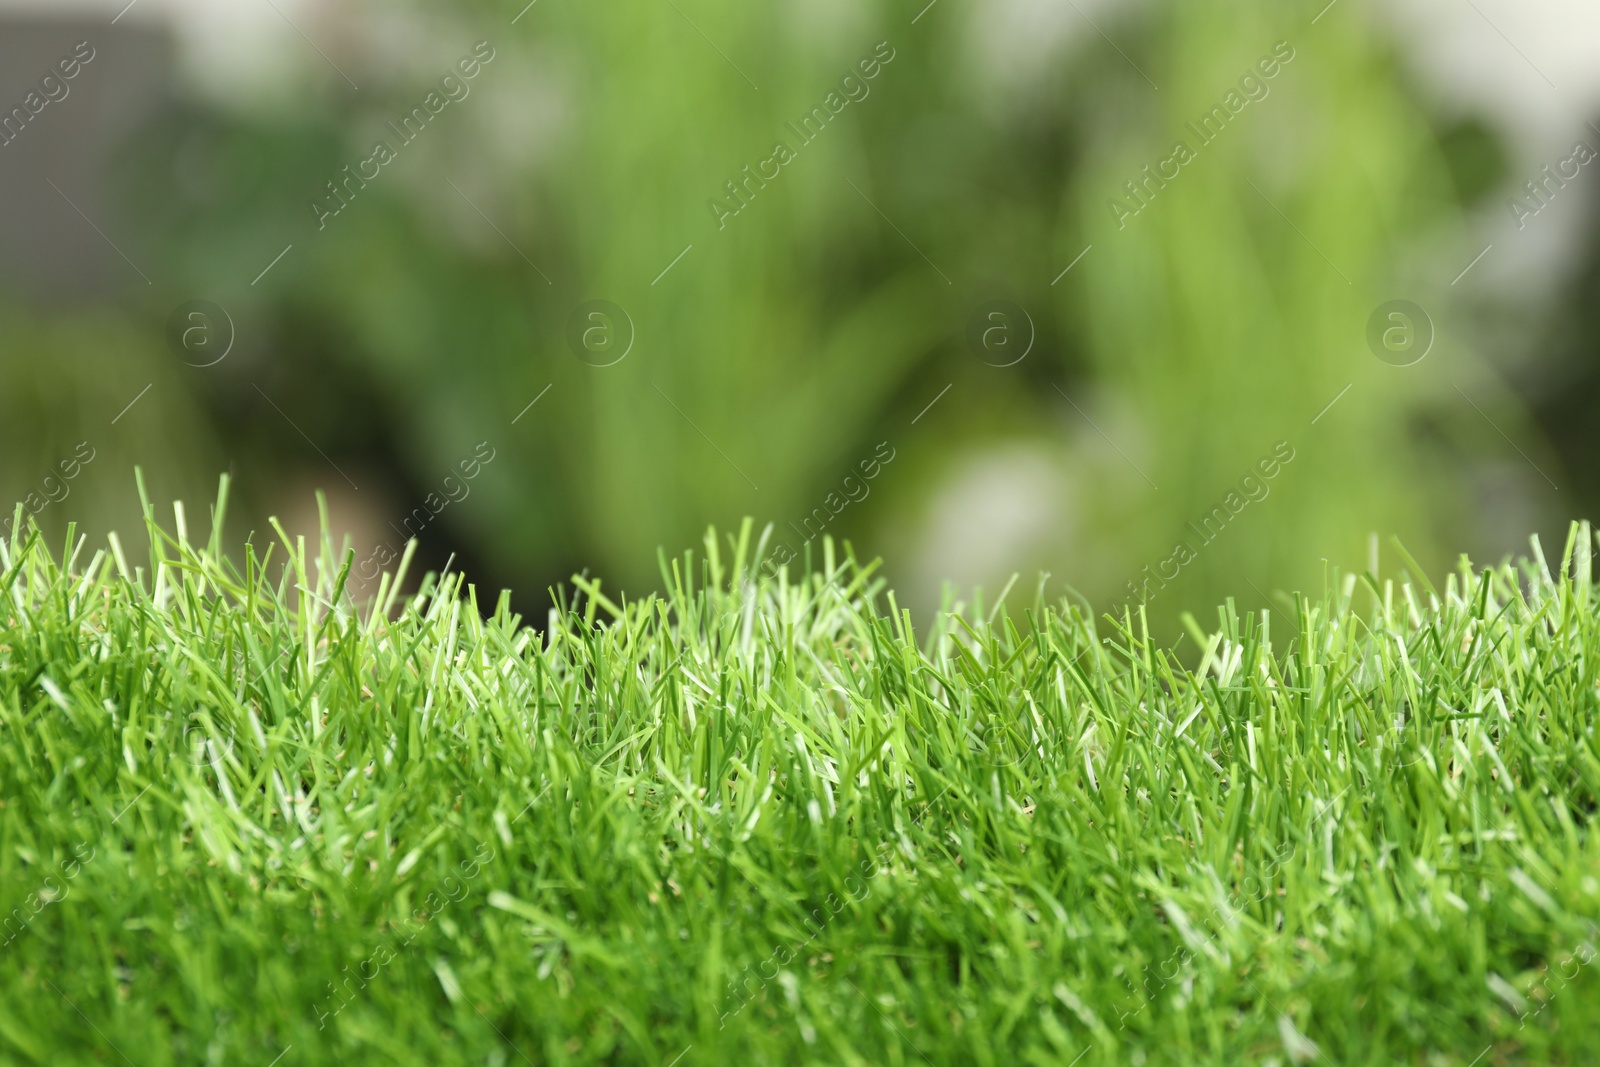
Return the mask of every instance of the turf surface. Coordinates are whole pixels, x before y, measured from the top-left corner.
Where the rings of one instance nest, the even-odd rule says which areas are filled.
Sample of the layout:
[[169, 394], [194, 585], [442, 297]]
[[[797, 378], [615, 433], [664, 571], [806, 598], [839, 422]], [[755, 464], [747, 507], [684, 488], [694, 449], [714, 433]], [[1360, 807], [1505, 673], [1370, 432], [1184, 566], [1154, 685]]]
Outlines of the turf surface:
[[1152, 644], [1137, 613], [1117, 624], [1068, 605], [959, 606], [916, 635], [870, 568], [825, 548], [810, 573], [768, 574], [749, 528], [664, 564], [665, 597], [622, 604], [580, 577], [567, 609], [532, 630], [453, 574], [354, 607], [342, 589], [349, 561], [328, 543], [226, 551], [218, 532], [192, 542], [181, 510], [146, 558], [14, 534], [0, 566], [0, 1062], [170, 1064], [889, 1064], [1600, 1063], [1600, 853], [1592, 826], [1600, 774], [1595, 735], [1599, 630], [1588, 527], [1575, 528], [1563, 559], [1452, 574], [1440, 587], [1345, 575], [1323, 595], [1244, 615], [1228, 607], [1172, 650]]

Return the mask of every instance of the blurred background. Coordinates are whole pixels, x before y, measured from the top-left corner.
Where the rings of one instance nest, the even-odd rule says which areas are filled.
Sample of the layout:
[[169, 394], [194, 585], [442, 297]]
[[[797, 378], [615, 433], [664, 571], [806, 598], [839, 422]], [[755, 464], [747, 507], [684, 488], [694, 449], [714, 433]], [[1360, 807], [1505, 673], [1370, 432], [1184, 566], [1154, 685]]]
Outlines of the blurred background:
[[1160, 627], [1233, 594], [1242, 608], [1288, 610], [1279, 591], [1320, 586], [1326, 564], [1365, 569], [1374, 533], [1389, 572], [1395, 535], [1435, 577], [1463, 552], [1488, 563], [1540, 532], [1557, 553], [1568, 519], [1596, 513], [1600, 432], [1600, 234], [1593, 209], [1600, 127], [1600, 10], [1576, 0], [1261, 3], [1254, 0], [818, 0], [738, 5], [692, 0], [382, 3], [366, 0], [7, 0], [0, 4], [0, 499], [23, 501], [46, 531], [138, 532], [135, 464], [158, 501], [183, 498], [200, 530], [220, 472], [235, 476], [234, 537], [315, 531], [318, 488], [355, 553], [358, 596], [415, 535], [425, 565], [454, 564], [538, 618], [552, 586], [585, 569], [631, 595], [658, 587], [657, 546], [680, 552], [710, 524], [773, 523], [773, 546], [799, 560], [823, 531], [884, 559], [899, 598], [926, 619], [945, 587], [998, 589], [1014, 571], [1108, 611], [1145, 598]]

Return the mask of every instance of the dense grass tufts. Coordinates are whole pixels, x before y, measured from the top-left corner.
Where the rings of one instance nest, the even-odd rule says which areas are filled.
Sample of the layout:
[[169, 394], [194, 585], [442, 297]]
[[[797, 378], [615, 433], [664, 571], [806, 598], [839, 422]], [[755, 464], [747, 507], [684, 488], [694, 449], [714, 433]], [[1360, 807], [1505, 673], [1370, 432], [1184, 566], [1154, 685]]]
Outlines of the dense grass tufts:
[[538, 632], [452, 574], [356, 607], [343, 590], [350, 556], [297, 542], [226, 556], [219, 504], [207, 543], [156, 528], [149, 560], [132, 561], [117, 540], [88, 558], [69, 533], [63, 564], [32, 531], [0, 550], [0, 1061], [24, 1063], [407, 1064], [888, 1064], [1591, 1063], [1600, 1061], [1600, 854], [1593, 828], [1600, 777], [1595, 735], [1599, 630], [1588, 527], [1575, 528], [1562, 559], [1451, 574], [1440, 590], [1361, 575], [1273, 613], [1239, 615], [1231, 605], [1177, 652], [1152, 646], [1138, 617], [1110, 626], [1067, 604], [956, 609], [919, 638], [873, 571], [827, 545], [813, 572], [766, 579], [751, 528], [664, 564], [665, 597], [618, 603], [587, 578]]

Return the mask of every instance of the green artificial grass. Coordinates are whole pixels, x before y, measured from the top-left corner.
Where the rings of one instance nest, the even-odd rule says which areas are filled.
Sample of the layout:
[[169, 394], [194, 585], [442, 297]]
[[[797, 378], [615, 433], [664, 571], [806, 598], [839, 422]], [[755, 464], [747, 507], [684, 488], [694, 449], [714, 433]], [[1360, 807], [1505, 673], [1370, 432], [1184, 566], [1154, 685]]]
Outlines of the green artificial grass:
[[1576, 527], [1558, 568], [1543, 560], [1451, 575], [1440, 588], [1351, 575], [1274, 613], [1239, 614], [1231, 605], [1174, 651], [1153, 646], [1138, 615], [1116, 624], [1063, 604], [956, 607], [919, 635], [869, 567], [824, 544], [814, 570], [768, 575], [750, 527], [662, 565], [666, 596], [623, 603], [579, 577], [572, 605], [533, 630], [453, 573], [354, 607], [343, 591], [351, 554], [293, 542], [227, 554], [220, 532], [226, 484], [205, 543], [189, 539], [182, 511], [142, 561], [116, 541], [87, 557], [69, 532], [62, 564], [34, 531], [15, 533], [0, 557], [0, 1062], [136, 1064], [891, 1064], [1592, 1063], [1600, 1061], [1600, 851], [1595, 843], [1598, 619], [1588, 527]]

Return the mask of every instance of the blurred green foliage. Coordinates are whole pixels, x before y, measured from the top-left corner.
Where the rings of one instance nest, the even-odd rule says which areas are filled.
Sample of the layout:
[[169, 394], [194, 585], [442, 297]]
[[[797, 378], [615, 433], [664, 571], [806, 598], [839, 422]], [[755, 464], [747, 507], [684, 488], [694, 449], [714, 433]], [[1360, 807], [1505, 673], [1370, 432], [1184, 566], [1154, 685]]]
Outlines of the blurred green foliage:
[[[1183, 572], [1173, 599], [1212, 603], [1262, 574], [1292, 589], [1315, 583], [1323, 558], [1349, 559], [1370, 529], [1394, 532], [1417, 549], [1433, 548], [1427, 519], [1450, 505], [1452, 488], [1431, 478], [1409, 435], [1407, 413], [1418, 405], [1418, 365], [1410, 376], [1375, 359], [1360, 341], [1366, 317], [1398, 280], [1393, 265], [1410, 243], [1449, 220], [1449, 206], [1415, 193], [1434, 193], [1446, 178], [1429, 144], [1430, 130], [1396, 85], [1388, 58], [1374, 48], [1368, 27], [1348, 18], [1285, 26], [1280, 7], [1235, 6], [1226, 19], [1211, 5], [1171, 5], [1152, 54], [1163, 85], [1138, 133], [1110, 132], [1074, 184], [1085, 229], [1106, 212], [1105, 194], [1178, 135], [1192, 140], [1199, 156], [1138, 216], [1101, 241], [1093, 268], [1082, 270], [1075, 305], [1088, 337], [1096, 381], [1128, 398], [1147, 434], [1150, 475], [1162, 489], [1129, 497], [1125, 466], [1107, 464], [1104, 509], [1120, 521], [1101, 523], [1104, 555], [1122, 554], [1122, 571], [1165, 555], [1173, 539], [1187, 539], [1200, 558]], [[1296, 457], [1263, 502], [1250, 505], [1214, 541], [1202, 542], [1193, 528], [1278, 440], [1288, 442]], [[1271, 80], [1267, 98], [1250, 104], [1202, 149], [1191, 125], [1276, 41], [1286, 41], [1292, 58]], [[1349, 385], [1337, 408], [1317, 415]]]
[[[297, 469], [338, 487], [344, 470], [398, 519], [483, 440], [500, 458], [423, 541], [464, 554], [475, 577], [529, 595], [583, 567], [635, 591], [655, 583], [655, 551], [749, 514], [791, 532], [881, 440], [897, 449], [896, 464], [829, 531], [888, 554], [892, 579], [928, 538], [930, 510], [965, 457], [1013, 444], [1049, 460], [1058, 525], [1008, 564], [1047, 568], [1103, 608], [1117, 607], [1144, 566], [1158, 562], [1280, 441], [1296, 458], [1160, 595], [1166, 619], [1254, 583], [1263, 591], [1315, 584], [1324, 558], [1363, 565], [1368, 531], [1395, 533], [1429, 567], [1470, 542], [1464, 465], [1484, 428], [1450, 385], [1486, 379], [1470, 350], [1443, 328], [1427, 361], [1405, 369], [1378, 362], [1362, 340], [1373, 308], [1399, 296], [1444, 313], [1460, 204], [1499, 180], [1493, 140], [1456, 127], [1442, 137], [1366, 11], [1342, 4], [1312, 24], [1318, 5], [1165, 1], [1062, 17], [1035, 5], [962, 5], [740, 6], [697, 0], [630, 0], [619, 8], [542, 3], [524, 12], [485, 3], [364, 14], [411, 27], [415, 47], [352, 45], [338, 57], [362, 85], [358, 93], [321, 65], [289, 96], [242, 110], [189, 99], [129, 142], [118, 184], [159, 283], [85, 326], [34, 318], [5, 373], [26, 383], [5, 393], [16, 493], [66, 440], [39, 440], [28, 396], [55, 420], [93, 382], [116, 380], [120, 398], [155, 378], [165, 384], [118, 426], [95, 485], [128, 497], [127, 460], [143, 455], [162, 494], [203, 495], [215, 468], [235, 466], [253, 528]], [[497, 50], [473, 84], [319, 231], [312, 204], [478, 40]], [[1108, 204], [1281, 41], [1295, 57], [1146, 207], [1120, 227]], [[159, 347], [166, 313], [194, 296], [227, 306], [239, 327], [238, 351], [213, 369], [184, 368]], [[972, 310], [999, 297], [1027, 308], [1038, 336], [1026, 361], [988, 367], [962, 339]], [[603, 369], [578, 360], [564, 339], [572, 309], [593, 298], [621, 305], [637, 333], [627, 359]], [[785, 127], [813, 109], [882, 41], [894, 52], [858, 99], [803, 148]], [[721, 226], [708, 202], [782, 140], [797, 156]], [[1507, 428], [1521, 425], [1505, 397], [1483, 402]], [[1029, 19], [1071, 31], [1058, 48]], [[291, 241], [294, 249], [255, 285], [250, 280]]]

